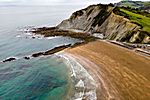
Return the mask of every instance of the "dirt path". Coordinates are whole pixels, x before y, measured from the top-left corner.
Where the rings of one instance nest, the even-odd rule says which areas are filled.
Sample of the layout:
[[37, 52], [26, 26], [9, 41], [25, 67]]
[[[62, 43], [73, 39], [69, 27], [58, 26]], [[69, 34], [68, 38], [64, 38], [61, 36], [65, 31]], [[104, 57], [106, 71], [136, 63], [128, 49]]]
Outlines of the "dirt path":
[[147, 57], [141, 56], [132, 51], [128, 50], [112, 44], [101, 41], [96, 41], [88, 44], [64, 51], [67, 52], [65, 53], [75, 58], [78, 62], [84, 66], [87, 71], [91, 74], [96, 81], [98, 86], [97, 90], [97, 94], [98, 100], [150, 100], [150, 61]]

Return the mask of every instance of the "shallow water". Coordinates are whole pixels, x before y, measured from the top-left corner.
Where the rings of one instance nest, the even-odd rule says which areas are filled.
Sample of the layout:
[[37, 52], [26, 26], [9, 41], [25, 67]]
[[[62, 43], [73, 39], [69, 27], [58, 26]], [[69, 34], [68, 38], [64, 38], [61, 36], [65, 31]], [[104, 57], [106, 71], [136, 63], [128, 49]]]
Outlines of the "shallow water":
[[5, 64], [1, 64], [0, 75], [0, 99], [7, 100], [16, 100], [39, 99], [51, 99], [56, 99], [56, 98], [60, 100], [62, 97], [66, 97], [65, 96], [68, 91], [68, 89], [67, 89], [69, 85], [68, 83], [69, 79], [67, 74], [66, 73], [68, 70], [63, 62], [57, 58], [53, 57], [45, 57], [41, 58], [37, 58], [27, 61], [21, 59], [21, 60], [16, 61]]
[[78, 42], [79, 40], [66, 37], [48, 38], [50, 39], [42, 38], [43, 39], [36, 38], [34, 39], [30, 36], [22, 31], [20, 31], [26, 27], [32, 26], [36, 27], [43, 26], [50, 26], [58, 24], [62, 20], [66, 18], [74, 11], [81, 8], [83, 6], [64, 6], [30, 7], [0, 7], [0, 61], [1, 61], [9, 57], [16, 57], [21, 59], [11, 62], [4, 63], [0, 63], [0, 99], [3, 100], [65, 100], [71, 97], [67, 97], [71, 89], [71, 81], [70, 77], [69, 70], [61, 58], [57, 57], [53, 55], [45, 57], [33, 58], [29, 60], [22, 59], [21, 57], [27, 56], [32, 54], [36, 52], [45, 51], [53, 48], [57, 46]]

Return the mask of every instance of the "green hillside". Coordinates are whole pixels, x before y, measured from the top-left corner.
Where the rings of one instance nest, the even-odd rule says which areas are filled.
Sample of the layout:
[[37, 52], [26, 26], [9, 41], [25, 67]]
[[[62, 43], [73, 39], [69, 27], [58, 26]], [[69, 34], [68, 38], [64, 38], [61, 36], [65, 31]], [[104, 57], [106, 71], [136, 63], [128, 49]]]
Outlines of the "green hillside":
[[150, 12], [150, 1], [144, 1], [146, 2], [140, 1], [136, 1], [128, 0], [124, 0], [120, 2], [115, 4], [117, 6], [122, 7], [126, 7], [137, 8], [141, 10], [143, 10], [149, 12]]
[[146, 32], [150, 33], [150, 17], [145, 16], [141, 14], [137, 14], [140, 12], [137, 13], [133, 12], [129, 9], [128, 11], [127, 8], [121, 7], [116, 7], [116, 10], [115, 8], [114, 13], [115, 13], [119, 15], [124, 16], [124, 17], [129, 19], [130, 20], [134, 23], [139, 24], [137, 25], [141, 26], [142, 31], [146, 31]]
[[[141, 26], [141, 30], [139, 31], [140, 33], [138, 34], [135, 30], [135, 32], [133, 31], [129, 32], [121, 41], [125, 41], [130, 42], [132, 41], [130, 40], [132, 36], [133, 37], [136, 33], [137, 37], [134, 37], [135, 40], [131, 42], [137, 43], [145, 43], [145, 42], [144, 42], [147, 37], [148, 40], [145, 41], [149, 41], [148, 36], [149, 38], [150, 36], [150, 17], [144, 16], [146, 15], [139, 14], [140, 12], [141, 11], [133, 12], [129, 7], [116, 7], [113, 11], [115, 14], [123, 16], [128, 19], [133, 23], [138, 24], [136, 25]], [[150, 43], [150, 42], [146, 42], [147, 43]], [[127, 9], [129, 8], [129, 10]]]
[[124, 9], [120, 9], [120, 11], [124, 13], [125, 15], [126, 13], [126, 17], [127, 15], [129, 19], [133, 22], [137, 23], [142, 26], [142, 30], [145, 31], [150, 32], [150, 17], [147, 17], [139, 14], [133, 13], [129, 11]]

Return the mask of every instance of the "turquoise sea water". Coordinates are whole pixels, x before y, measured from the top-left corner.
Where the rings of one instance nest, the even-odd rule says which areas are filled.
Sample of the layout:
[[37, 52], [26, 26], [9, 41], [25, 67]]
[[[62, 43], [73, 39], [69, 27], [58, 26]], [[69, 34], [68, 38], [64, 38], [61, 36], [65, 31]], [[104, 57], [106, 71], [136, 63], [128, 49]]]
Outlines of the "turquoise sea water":
[[68, 18], [71, 13], [77, 9], [79, 9], [83, 6], [58, 6], [34, 7], [14, 7], [16, 6], [10, 7], [0, 7], [0, 61], [1, 61], [9, 57], [14, 57], [21, 58], [15, 61], [4, 63], [0, 63], [0, 100], [66, 100], [71, 97], [68, 97], [68, 93], [70, 93], [71, 87], [71, 81], [70, 77], [69, 70], [66, 65], [61, 58], [57, 57], [53, 55], [45, 57], [34, 58], [29, 60], [22, 59], [21, 57], [27, 56], [32, 54], [36, 52], [45, 51], [61, 45], [73, 43], [80, 41], [75, 39], [65, 37], [61, 37], [50, 39], [44, 39], [46, 38], [39, 39], [37, 38], [33, 39], [29, 36], [20, 30], [26, 27], [33, 26], [37, 27], [42, 26], [52, 26], [57, 24], [64, 19]]

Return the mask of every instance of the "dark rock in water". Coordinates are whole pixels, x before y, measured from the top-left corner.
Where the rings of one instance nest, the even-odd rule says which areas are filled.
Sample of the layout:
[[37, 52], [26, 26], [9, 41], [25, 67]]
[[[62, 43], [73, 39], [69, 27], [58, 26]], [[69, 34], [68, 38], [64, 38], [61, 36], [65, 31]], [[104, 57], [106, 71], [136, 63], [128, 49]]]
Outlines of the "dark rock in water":
[[71, 44], [67, 45], [65, 45], [57, 47], [54, 48], [45, 52], [44, 51], [44, 55], [50, 55], [56, 53], [65, 49], [71, 46]]
[[43, 27], [38, 29], [45, 31], [50, 30], [54, 30], [58, 28], [54, 27]]
[[44, 55], [51, 55], [65, 49], [72, 46], [71, 45], [70, 43], [69, 45], [65, 45], [57, 47], [54, 48], [45, 52], [41, 52], [33, 54], [32, 53], [32, 57], [38, 57]]
[[24, 57], [24, 59], [29, 60], [31, 58], [29, 57]]
[[43, 55], [44, 53], [43, 52], [39, 52], [39, 53], [32, 54], [32, 57], [38, 57]]
[[74, 32], [72, 31], [59, 29], [58, 27], [45, 27], [41, 28], [37, 28], [37, 29], [30, 32], [37, 34], [44, 35], [44, 37], [57, 36], [61, 36], [74, 38], [83, 40], [87, 42], [94, 41], [96, 38], [93, 36], [92, 35], [81, 32]]
[[32, 39], [35, 39], [35, 37], [32, 37]]
[[16, 58], [9, 58], [3, 61], [1, 62], [8, 62], [16, 60]]

